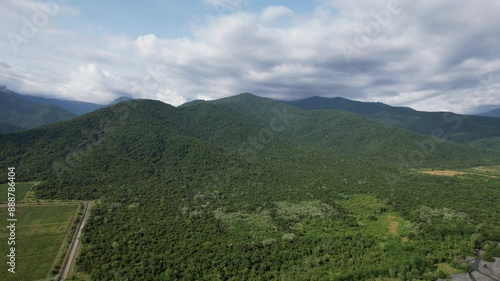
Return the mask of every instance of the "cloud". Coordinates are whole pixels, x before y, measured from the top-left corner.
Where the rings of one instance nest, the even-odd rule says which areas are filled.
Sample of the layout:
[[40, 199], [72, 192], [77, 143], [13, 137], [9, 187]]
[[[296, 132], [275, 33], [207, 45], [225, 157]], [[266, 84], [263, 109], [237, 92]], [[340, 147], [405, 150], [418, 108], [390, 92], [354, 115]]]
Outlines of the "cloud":
[[177, 106], [187, 102], [187, 100], [177, 92], [173, 90], [169, 89], [161, 89], [153, 96], [149, 98], [160, 100], [175, 106]]
[[8, 64], [4, 62], [0, 61], [0, 67], [6, 68], [10, 68], [12, 67]]
[[[61, 27], [50, 28], [35, 44], [27, 44], [25, 50], [15, 57], [0, 53], [0, 61], [9, 61], [10, 69], [0, 67], [0, 82], [21, 90], [83, 100], [109, 101], [116, 97], [117, 93], [127, 92], [137, 97], [152, 98], [175, 104], [194, 99], [214, 99], [245, 92], [286, 100], [298, 99], [314, 95], [339, 96], [366, 101], [379, 101], [397, 105], [411, 106], [421, 110], [449, 110], [461, 112], [471, 112], [483, 105], [500, 104], [500, 58], [500, 26], [495, 24], [500, 7], [500, 2], [481, 0], [471, 2], [447, 0], [422, 2], [389, 0], [366, 0], [354, 1], [324, 0], [309, 14], [300, 14], [284, 6], [270, 6], [258, 12], [240, 9], [246, 5], [246, 1], [204, 0], [206, 4], [215, 7], [232, 7], [192, 27], [192, 33], [180, 38], [163, 37], [146, 31], [141, 36], [131, 37], [119, 34], [93, 38], [85, 38]], [[8, 30], [11, 26], [1, 23], [0, 30]], [[8, 6], [19, 1], [8, 0]]]
[[288, 8], [283, 6], [270, 6], [266, 8], [265, 8], [262, 13], [260, 17], [260, 21], [266, 23], [272, 23], [280, 19], [293, 16], [294, 12]]
[[217, 11], [222, 12], [232, 12], [238, 9], [247, 3], [248, 0], [203, 0], [204, 3], [215, 8]]
[[139, 53], [143, 56], [147, 56], [153, 54], [154, 49], [157, 38], [154, 34], [147, 34], [149, 35], [139, 36], [134, 42], [139, 51]]

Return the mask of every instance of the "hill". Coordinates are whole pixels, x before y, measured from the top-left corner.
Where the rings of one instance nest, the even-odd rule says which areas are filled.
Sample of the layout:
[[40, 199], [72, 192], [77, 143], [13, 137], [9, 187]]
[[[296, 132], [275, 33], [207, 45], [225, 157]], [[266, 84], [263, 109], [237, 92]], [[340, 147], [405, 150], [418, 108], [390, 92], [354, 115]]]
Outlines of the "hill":
[[23, 129], [29, 129], [48, 124], [60, 122], [74, 118], [76, 116], [57, 106], [38, 104], [25, 99], [23, 96], [9, 90], [3, 89], [5, 90], [0, 90], [0, 120], [2, 120], [0, 131], [7, 132], [17, 131]]
[[82, 236], [83, 249], [77, 265], [92, 280], [142, 279], [147, 280], [311, 280], [362, 280], [384, 278], [433, 280], [437, 263], [454, 263], [476, 248], [477, 243], [499, 239], [500, 227], [494, 220], [500, 213], [495, 203], [498, 198], [498, 180], [495, 176], [467, 174], [461, 177], [439, 177], [419, 172], [443, 168], [470, 168], [474, 166], [499, 164], [500, 155], [450, 142], [436, 142], [430, 137], [406, 130], [388, 127], [353, 113], [328, 110], [304, 110], [284, 103], [247, 94], [215, 101], [190, 103], [178, 108], [157, 101], [145, 100], [126, 101], [64, 122], [14, 134], [0, 135], [0, 169], [11, 166], [22, 172], [22, 181], [42, 181], [34, 190], [39, 199], [91, 199], [97, 202]]
[[2, 122], [0, 122], [0, 134], [12, 133], [17, 132], [24, 130], [24, 128], [10, 124]]
[[[276, 150], [274, 143], [286, 142], [311, 149], [326, 151], [335, 156], [344, 155], [355, 158], [377, 158], [382, 159], [386, 162], [399, 162], [399, 157], [423, 150], [419, 144], [430, 144], [438, 148], [425, 157], [426, 164], [430, 166], [434, 164], [445, 165], [463, 163], [468, 163], [468, 159], [477, 159], [477, 157], [470, 158], [464, 154], [471, 155], [477, 153], [488, 158], [485, 154], [450, 142], [435, 141], [428, 137], [404, 130], [391, 128], [381, 125], [355, 114], [337, 111], [312, 111], [302, 110], [271, 99], [262, 98], [246, 93], [241, 95], [209, 102], [190, 103], [181, 107], [181, 111], [195, 113], [195, 117], [191, 119], [199, 122], [194, 125], [186, 124], [185, 128], [192, 128], [191, 133], [209, 140], [214, 137], [222, 139], [217, 141], [227, 146], [228, 134], [234, 145], [240, 145], [247, 140], [248, 135], [258, 135], [263, 127], [272, 127], [273, 123], [283, 123], [281, 119], [289, 117], [286, 132], [273, 132], [273, 142], [264, 149], [271, 153]], [[253, 127], [258, 128], [241, 133], [243, 129]], [[232, 123], [224, 123], [223, 120], [232, 120]]]
[[455, 114], [450, 112], [421, 112], [405, 107], [394, 107], [381, 103], [371, 103], [354, 101], [342, 98], [331, 98], [313, 97], [311, 98], [289, 102], [289, 104], [308, 110], [339, 110], [351, 112], [362, 115], [387, 126], [402, 128], [426, 135], [444, 137], [449, 140], [460, 143], [465, 144], [489, 142], [495, 142], [495, 138], [500, 137], [500, 120], [488, 117], [472, 116]]
[[120, 96], [120, 97], [111, 102], [109, 105], [113, 105], [118, 103], [126, 101], [132, 100], [134, 99], [128, 96]]
[[488, 112], [479, 114], [477, 115], [483, 116], [496, 117], [500, 117], [500, 108], [498, 109], [492, 110]]
[[35, 103], [47, 105], [52, 105], [57, 106], [66, 110], [76, 115], [82, 115], [96, 110], [105, 107], [106, 105], [84, 102], [65, 100], [49, 98], [33, 96], [23, 95], [23, 99], [24, 98]]

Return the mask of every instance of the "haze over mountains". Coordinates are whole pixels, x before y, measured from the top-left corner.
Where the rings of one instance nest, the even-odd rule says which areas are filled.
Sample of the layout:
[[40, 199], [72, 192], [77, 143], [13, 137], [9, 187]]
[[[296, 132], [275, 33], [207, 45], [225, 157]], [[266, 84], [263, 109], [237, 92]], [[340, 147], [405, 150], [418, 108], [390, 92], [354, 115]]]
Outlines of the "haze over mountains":
[[[80, 115], [88, 113], [107, 106], [98, 104], [74, 101], [63, 100], [33, 96], [19, 94], [4, 87], [0, 91], [0, 133], [10, 133], [30, 129], [44, 125], [56, 123], [68, 120]], [[115, 104], [119, 102], [132, 99], [133, 98], [122, 96], [109, 104]]]
[[488, 112], [482, 113], [478, 115], [482, 116], [499, 117], [500, 119], [500, 107], [499, 109], [495, 109]]
[[76, 101], [64, 100], [49, 98], [34, 96], [23, 95], [23, 99], [24, 98], [33, 102], [41, 104], [54, 105], [62, 108], [76, 115], [82, 115], [96, 110], [101, 108], [105, 106], [105, 105], [83, 102]]
[[33, 128], [47, 124], [55, 123], [68, 120], [74, 118], [75, 115], [57, 106], [40, 104], [30, 101], [23, 96], [6, 89], [0, 91], [0, 123], [0, 131], [6, 133]]

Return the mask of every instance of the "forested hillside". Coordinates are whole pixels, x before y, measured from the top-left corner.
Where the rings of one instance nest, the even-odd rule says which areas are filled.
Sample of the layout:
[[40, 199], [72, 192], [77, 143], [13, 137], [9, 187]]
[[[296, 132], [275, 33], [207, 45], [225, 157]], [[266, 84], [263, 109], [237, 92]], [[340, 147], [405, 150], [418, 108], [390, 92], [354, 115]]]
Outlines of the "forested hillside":
[[68, 120], [76, 117], [73, 114], [59, 107], [51, 105], [45, 105], [32, 102], [26, 99], [22, 96], [9, 90], [4, 89], [0, 91], [0, 133], [6, 133], [29, 129], [41, 126], [47, 124], [55, 123]]
[[57, 106], [66, 110], [71, 113], [79, 116], [96, 110], [105, 107], [106, 105], [85, 102], [66, 100], [57, 99], [53, 98], [40, 97], [36, 96], [23, 95], [23, 98], [38, 104], [50, 105]]
[[434, 280], [443, 265], [464, 270], [463, 256], [472, 254], [475, 248], [500, 240], [499, 176], [492, 174], [459, 173], [450, 177], [432, 175], [435, 169], [468, 169], [472, 167], [500, 165], [500, 153], [439, 140], [407, 130], [388, 127], [353, 113], [328, 110], [312, 111], [248, 94], [210, 102], [197, 101], [177, 108], [157, 101], [143, 100], [126, 101], [85, 115], [69, 121], [15, 134], [0, 135], [0, 167], [16, 166], [21, 181], [42, 181], [35, 191], [38, 198], [97, 200], [82, 238], [83, 250], [76, 266], [93, 280], [373, 280], [377, 278], [395, 278], [399, 280]]
[[365, 116], [377, 122], [388, 126], [408, 129], [419, 133], [438, 137], [464, 144], [473, 144], [478, 146], [484, 143], [495, 143], [495, 145], [484, 145], [485, 148], [496, 149], [500, 147], [497, 139], [500, 135], [500, 119], [491, 117], [462, 115], [449, 112], [421, 112], [405, 107], [394, 107], [381, 103], [359, 102], [341, 98], [333, 98], [314, 97], [290, 102], [289, 104], [305, 109], [312, 110], [339, 110], [351, 112]]

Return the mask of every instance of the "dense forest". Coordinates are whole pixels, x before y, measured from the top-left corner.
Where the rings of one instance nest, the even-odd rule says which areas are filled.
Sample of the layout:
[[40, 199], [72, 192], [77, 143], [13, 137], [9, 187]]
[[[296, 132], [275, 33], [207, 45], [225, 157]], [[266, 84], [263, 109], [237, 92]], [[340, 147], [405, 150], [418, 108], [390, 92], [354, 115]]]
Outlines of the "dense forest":
[[456, 114], [451, 112], [425, 112], [419, 111], [406, 107], [394, 107], [382, 103], [354, 101], [342, 98], [334, 98], [313, 97], [288, 103], [304, 109], [313, 110], [340, 110], [359, 114], [377, 122], [388, 126], [408, 129], [412, 131], [448, 140], [483, 148], [500, 151], [500, 141], [498, 137], [500, 134], [500, 120], [493, 114], [480, 116]]
[[0, 133], [10, 133], [33, 128], [48, 124], [69, 120], [75, 117], [75, 115], [64, 109], [57, 106], [37, 103], [29, 100], [23, 96], [7, 89], [0, 89]]
[[458, 270], [469, 270], [463, 259], [481, 246], [491, 256], [498, 252], [497, 243], [500, 239], [499, 175], [458, 174], [450, 177], [421, 173], [422, 169], [462, 169], [500, 165], [500, 153], [433, 138], [404, 129], [389, 127], [354, 113], [331, 110], [307, 110], [272, 100], [244, 94], [212, 102], [192, 102], [177, 108], [160, 102], [144, 100], [128, 101], [90, 113], [70, 121], [15, 134], [0, 135], [0, 167], [16, 166], [23, 181], [43, 181], [34, 191], [40, 199], [96, 200], [82, 238], [83, 248], [76, 266], [93, 280], [374, 280], [378, 278], [395, 278], [399, 280], [432, 280], [449, 274], [439, 269], [445, 264]]

